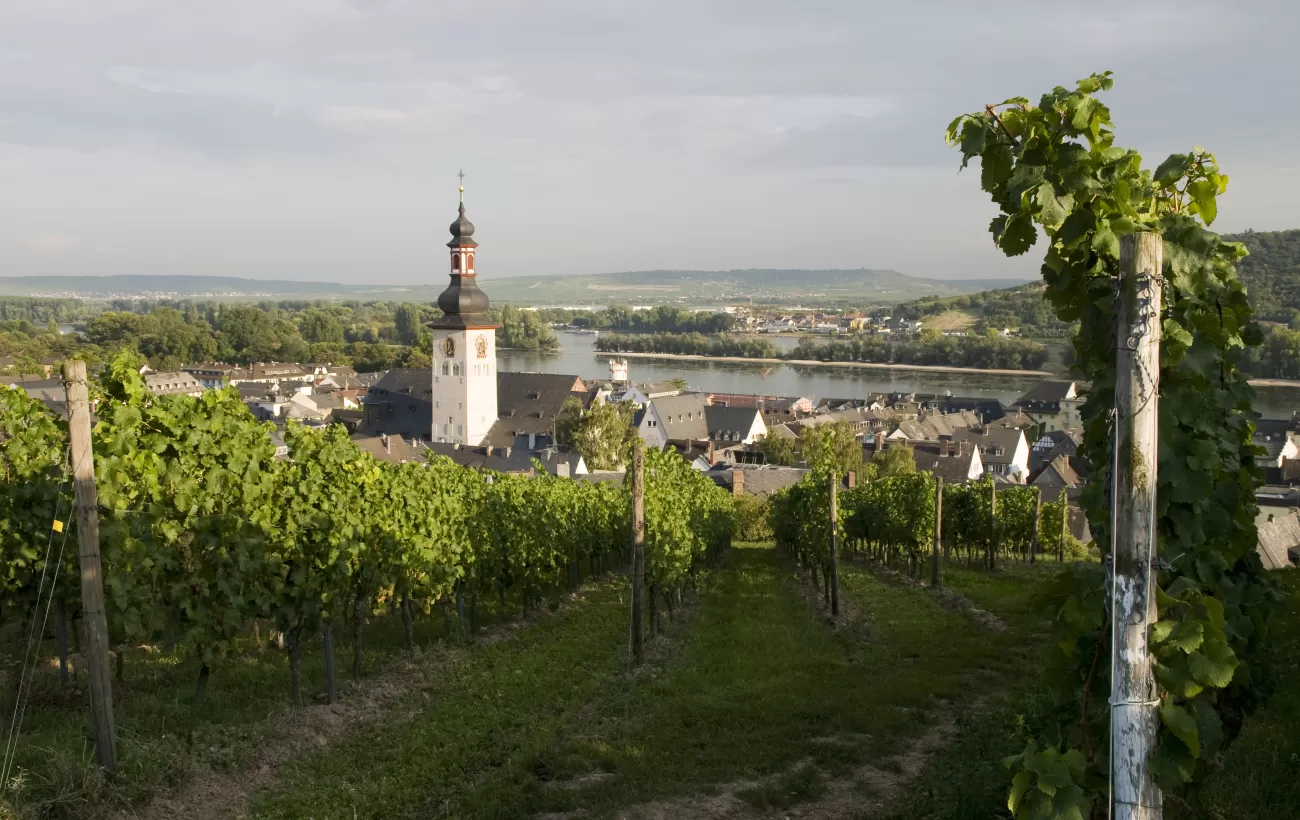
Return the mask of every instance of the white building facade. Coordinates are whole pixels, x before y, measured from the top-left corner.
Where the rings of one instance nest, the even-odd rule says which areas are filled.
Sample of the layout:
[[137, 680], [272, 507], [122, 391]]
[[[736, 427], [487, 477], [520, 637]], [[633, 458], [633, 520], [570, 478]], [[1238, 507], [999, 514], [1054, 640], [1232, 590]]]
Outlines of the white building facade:
[[464, 213], [463, 187], [458, 219], [450, 227], [452, 239], [449, 243], [451, 267], [449, 287], [439, 296], [438, 305], [445, 315], [428, 325], [432, 333], [433, 399], [431, 441], [479, 446], [498, 419], [497, 365], [495, 332], [498, 327], [488, 316], [488, 297], [476, 284], [475, 259], [477, 244], [472, 237], [475, 229]]

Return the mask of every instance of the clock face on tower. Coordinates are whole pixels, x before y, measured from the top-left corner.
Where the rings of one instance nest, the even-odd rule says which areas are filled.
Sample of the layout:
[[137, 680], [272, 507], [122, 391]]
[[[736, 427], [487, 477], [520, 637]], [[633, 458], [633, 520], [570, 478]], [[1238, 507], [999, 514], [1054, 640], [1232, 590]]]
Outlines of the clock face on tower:
[[454, 337], [448, 336], [443, 340], [442, 349], [444, 357], [450, 358], [455, 356], [455, 350], [456, 346]]
[[487, 339], [482, 335], [478, 335], [475, 340], [475, 347], [477, 358], [487, 358]]

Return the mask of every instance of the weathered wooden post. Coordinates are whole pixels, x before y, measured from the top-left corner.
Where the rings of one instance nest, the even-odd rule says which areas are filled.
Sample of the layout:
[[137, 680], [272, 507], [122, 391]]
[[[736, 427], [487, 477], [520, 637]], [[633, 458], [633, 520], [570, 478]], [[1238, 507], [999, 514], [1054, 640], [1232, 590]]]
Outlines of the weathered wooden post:
[[832, 616], [838, 616], [839, 612], [838, 597], [838, 488], [839, 480], [837, 475], [832, 471], [830, 483], [829, 513], [831, 532], [829, 566], [829, 587], [830, 607]]
[[70, 677], [68, 651], [68, 638], [67, 619], [62, 596], [55, 596], [54, 601], [56, 624], [56, 642], [59, 661], [59, 672], [61, 688], [66, 689], [70, 684]]
[[988, 544], [988, 569], [993, 570], [996, 565], [996, 554], [998, 547], [997, 522], [997, 504], [996, 481], [995, 477], [990, 475], [990, 525]]
[[644, 649], [644, 638], [642, 620], [645, 564], [644, 547], [644, 458], [644, 447], [634, 440], [632, 457], [631, 494], [632, 512], [631, 516], [632, 534], [631, 603], [630, 636], [631, 664], [638, 665], [643, 661]]
[[1036, 509], [1034, 521], [1034, 527], [1031, 539], [1029, 560], [1031, 564], [1036, 563], [1036, 556], [1039, 550], [1039, 532], [1041, 523], [1042, 505], [1042, 495], [1041, 488], [1035, 486], [1035, 497]]
[[935, 513], [934, 542], [931, 563], [931, 588], [937, 590], [940, 586], [940, 553], [942, 540], [943, 480], [942, 476], [936, 476]]
[[1118, 820], [1157, 820], [1162, 817], [1162, 795], [1152, 776], [1149, 759], [1157, 744], [1159, 693], [1154, 678], [1147, 637], [1156, 612], [1151, 565], [1156, 557], [1155, 512], [1157, 478], [1158, 391], [1163, 240], [1159, 233], [1143, 232], [1124, 236], [1121, 241], [1120, 278], [1114, 435], [1118, 445], [1114, 476], [1115, 531], [1113, 537], [1112, 629], [1116, 645], [1112, 654], [1111, 731], [1114, 817]]
[[1064, 559], [1064, 551], [1065, 539], [1069, 526], [1069, 518], [1070, 514], [1068, 498], [1064, 486], [1061, 490], [1060, 502], [1062, 510], [1061, 515], [1061, 528], [1058, 543], [1058, 562], [1063, 563]]
[[63, 370], [69, 419], [69, 439], [75, 490], [75, 501], [82, 599], [82, 617], [85, 624], [85, 658], [88, 672], [92, 728], [97, 760], [110, 775], [116, 774], [116, 749], [108, 634], [104, 598], [102, 565], [99, 548], [97, 493], [94, 471], [90, 413], [85, 361], [71, 360], [64, 363]]

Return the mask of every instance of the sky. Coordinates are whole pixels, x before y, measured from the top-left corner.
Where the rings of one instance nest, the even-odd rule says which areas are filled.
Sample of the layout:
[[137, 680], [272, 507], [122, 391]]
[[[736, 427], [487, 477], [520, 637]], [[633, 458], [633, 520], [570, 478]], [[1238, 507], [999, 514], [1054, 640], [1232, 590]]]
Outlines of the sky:
[[1300, 167], [1293, 136], [1300, 131], [1300, 4], [1291, 0], [1219, 2], [932, 0], [898, 4], [849, 0], [473, 0], [0, 0], [0, 275], [193, 274], [392, 284], [445, 282], [447, 226], [456, 215], [457, 170], [464, 169], [467, 213], [476, 224], [481, 278], [664, 269], [883, 268], [934, 278], [1033, 277], [1040, 254], [1008, 260], [993, 247], [986, 229], [995, 210], [942, 134], [953, 116], [1018, 94], [1031, 97], [1104, 69], [1115, 71], [1116, 88], [1103, 96], [1116, 122], [1117, 144], [1136, 147], [1151, 164], [1199, 145], [1214, 151], [1231, 179], [1216, 230], [1300, 228]]

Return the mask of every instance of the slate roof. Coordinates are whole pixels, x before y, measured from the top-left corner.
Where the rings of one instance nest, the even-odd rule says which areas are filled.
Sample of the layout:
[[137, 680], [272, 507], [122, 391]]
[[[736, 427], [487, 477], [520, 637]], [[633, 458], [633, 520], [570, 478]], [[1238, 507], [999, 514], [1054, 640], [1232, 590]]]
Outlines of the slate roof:
[[761, 418], [760, 411], [754, 407], [705, 406], [705, 417], [709, 439], [727, 441], [743, 439]]
[[946, 484], [957, 484], [969, 481], [972, 463], [978, 458], [974, 447], [967, 448], [965, 452], [957, 445], [948, 447], [948, 456], [941, 455], [942, 447], [938, 442], [912, 442], [913, 460], [918, 471], [930, 473], [942, 478]]
[[285, 363], [272, 362], [268, 363], [253, 363], [247, 377], [251, 380], [267, 380], [300, 379], [313, 375], [301, 365], [294, 363]]
[[175, 395], [201, 392], [204, 388], [197, 378], [189, 372], [183, 371], [150, 371], [145, 373], [143, 377], [148, 390], [155, 395]]
[[768, 465], [731, 465], [724, 468], [718, 468], [708, 471], [707, 476], [717, 484], [729, 490], [734, 490], [735, 473], [743, 473], [741, 484], [741, 494], [765, 497], [798, 483], [810, 471], [805, 468]]
[[1057, 430], [1045, 434], [1032, 444], [1030, 449], [1029, 468], [1031, 473], [1038, 471], [1059, 456], [1075, 456], [1082, 438], [1079, 430]]
[[1076, 383], [1072, 381], [1044, 380], [1036, 384], [1013, 404], [1031, 412], [1050, 413], [1056, 413], [1060, 411], [1061, 403], [1071, 398], [1071, 394], [1076, 391]]
[[581, 399], [585, 393], [585, 387], [577, 376], [561, 374], [499, 372], [497, 383], [498, 420], [489, 430], [485, 444], [496, 447], [513, 446], [518, 435], [537, 434], [550, 434], [554, 427], [555, 421], [566, 399], [573, 395]]
[[557, 448], [547, 448], [543, 450], [530, 450], [525, 446], [495, 447], [461, 447], [453, 443], [423, 442], [423, 446], [430, 454], [444, 456], [458, 464], [468, 468], [508, 473], [531, 474], [536, 472], [535, 460], [540, 461], [548, 474], [556, 474], [556, 465], [566, 465], [569, 477], [576, 477], [580, 455], [573, 451], [561, 451]]
[[1268, 521], [1260, 522], [1257, 526], [1257, 548], [1260, 558], [1266, 569], [1284, 569], [1296, 566], [1291, 554], [1300, 550], [1300, 515], [1293, 511], [1283, 514], [1273, 514]]
[[709, 428], [706, 416], [705, 394], [684, 394], [682, 395], [656, 398], [651, 402], [659, 419], [667, 439], [680, 441], [703, 440], [709, 438]]
[[66, 390], [61, 379], [57, 378], [47, 378], [32, 376], [15, 376], [13, 377], [0, 377], [0, 383], [6, 387], [22, 389], [30, 398], [38, 400], [53, 412], [63, 418], [67, 418]]
[[1288, 439], [1288, 432], [1291, 425], [1291, 420], [1259, 419], [1256, 423], [1256, 428], [1252, 438], [1252, 445], [1265, 449], [1268, 460], [1276, 460], [1280, 455]]
[[985, 464], [1010, 464], [1023, 433], [1019, 429], [1003, 428], [987, 428], [982, 432], [967, 429], [954, 432], [953, 440], [957, 442], [970, 442], [980, 448], [982, 460]]
[[370, 435], [354, 434], [349, 437], [361, 450], [376, 458], [389, 463], [398, 464], [411, 461], [422, 462], [427, 461], [427, 451], [413, 447], [399, 436]]

